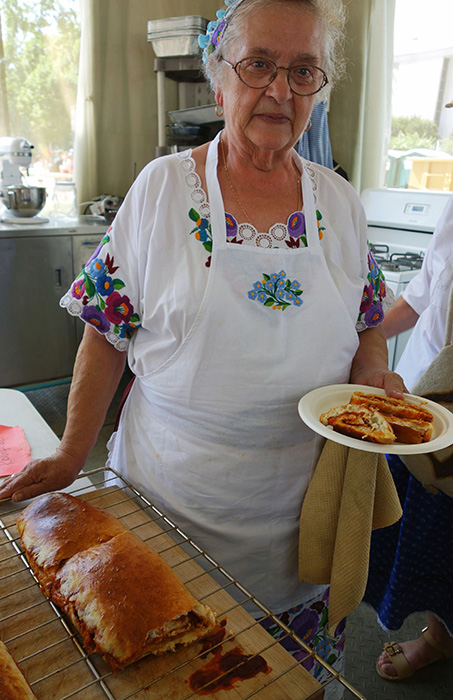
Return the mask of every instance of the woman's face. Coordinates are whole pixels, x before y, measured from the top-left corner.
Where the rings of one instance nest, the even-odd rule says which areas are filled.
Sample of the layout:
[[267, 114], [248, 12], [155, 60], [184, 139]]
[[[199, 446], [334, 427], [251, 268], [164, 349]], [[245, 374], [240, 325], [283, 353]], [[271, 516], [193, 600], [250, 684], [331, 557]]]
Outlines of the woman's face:
[[[223, 82], [215, 90], [217, 103], [223, 107], [228, 139], [243, 148], [279, 151], [292, 148], [301, 135], [310, 116], [315, 96], [298, 96], [289, 89], [286, 71], [279, 71], [274, 81], [266, 88], [255, 89], [244, 85], [233, 69], [225, 65]], [[246, 17], [242, 27], [241, 37], [229, 46], [225, 58], [234, 65], [246, 57], [263, 57], [273, 60], [277, 66], [292, 67], [303, 64], [322, 67], [324, 34], [321, 24], [315, 16], [300, 7], [279, 5], [266, 7]]]

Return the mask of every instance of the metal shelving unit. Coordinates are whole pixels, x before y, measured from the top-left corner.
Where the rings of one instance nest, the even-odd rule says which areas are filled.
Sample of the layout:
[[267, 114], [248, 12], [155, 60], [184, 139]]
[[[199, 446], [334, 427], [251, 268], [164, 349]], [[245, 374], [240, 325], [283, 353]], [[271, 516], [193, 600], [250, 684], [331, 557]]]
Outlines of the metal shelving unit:
[[[180, 86], [188, 84], [192, 85], [196, 84], [203, 85], [205, 81], [200, 66], [200, 56], [182, 56], [176, 57], [156, 58], [154, 62], [154, 68], [157, 78], [157, 100], [158, 122], [158, 144], [156, 150], [156, 156], [166, 155], [169, 151], [166, 132], [167, 116], [168, 107], [167, 106], [166, 83], [166, 78], [176, 81]], [[180, 108], [187, 105], [179, 105]], [[179, 101], [181, 104], [181, 94]]]

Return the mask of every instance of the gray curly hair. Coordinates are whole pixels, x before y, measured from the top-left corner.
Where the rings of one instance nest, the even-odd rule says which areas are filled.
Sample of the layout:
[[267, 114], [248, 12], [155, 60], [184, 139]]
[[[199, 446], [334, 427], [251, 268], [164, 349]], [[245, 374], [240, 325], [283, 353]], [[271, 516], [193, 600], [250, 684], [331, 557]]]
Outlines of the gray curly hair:
[[[225, 68], [225, 64], [221, 61], [225, 56], [229, 46], [240, 37], [243, 18], [255, 11], [268, 6], [276, 4], [300, 5], [320, 18], [325, 28], [325, 36], [324, 55], [322, 67], [328, 76], [330, 88], [336, 84], [345, 74], [345, 60], [344, 56], [345, 36], [346, 12], [342, 0], [243, 0], [228, 16], [227, 25], [221, 40], [216, 50], [209, 54], [203, 68], [206, 78], [215, 86], [221, 84]], [[322, 99], [323, 89], [319, 94], [319, 99]]]

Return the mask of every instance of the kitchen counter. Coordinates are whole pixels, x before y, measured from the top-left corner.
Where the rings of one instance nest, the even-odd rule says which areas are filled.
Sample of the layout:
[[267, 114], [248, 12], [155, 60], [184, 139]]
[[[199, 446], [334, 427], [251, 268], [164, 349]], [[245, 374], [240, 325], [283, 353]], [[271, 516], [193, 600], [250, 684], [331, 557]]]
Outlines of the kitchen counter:
[[16, 224], [0, 221], [0, 238], [21, 237], [33, 236], [37, 235], [44, 236], [52, 236], [66, 234], [75, 235], [98, 234], [102, 235], [108, 229], [109, 225], [102, 217], [92, 216], [80, 216], [78, 217], [50, 217], [48, 222], [39, 224], [41, 223], [34, 222], [34, 217], [30, 218], [31, 224], [26, 224], [20, 223]]

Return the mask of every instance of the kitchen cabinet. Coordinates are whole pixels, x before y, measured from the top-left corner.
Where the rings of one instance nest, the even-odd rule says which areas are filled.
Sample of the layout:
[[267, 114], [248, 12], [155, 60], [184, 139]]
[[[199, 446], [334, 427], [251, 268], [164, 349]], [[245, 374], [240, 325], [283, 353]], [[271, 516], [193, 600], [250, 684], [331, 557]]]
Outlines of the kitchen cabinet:
[[9, 387], [46, 382], [71, 376], [75, 357], [84, 325], [59, 306], [59, 301], [107, 229], [107, 224], [85, 225], [77, 219], [73, 222], [67, 220], [36, 226], [0, 225], [0, 318], [3, 339], [0, 345], [0, 386]]

